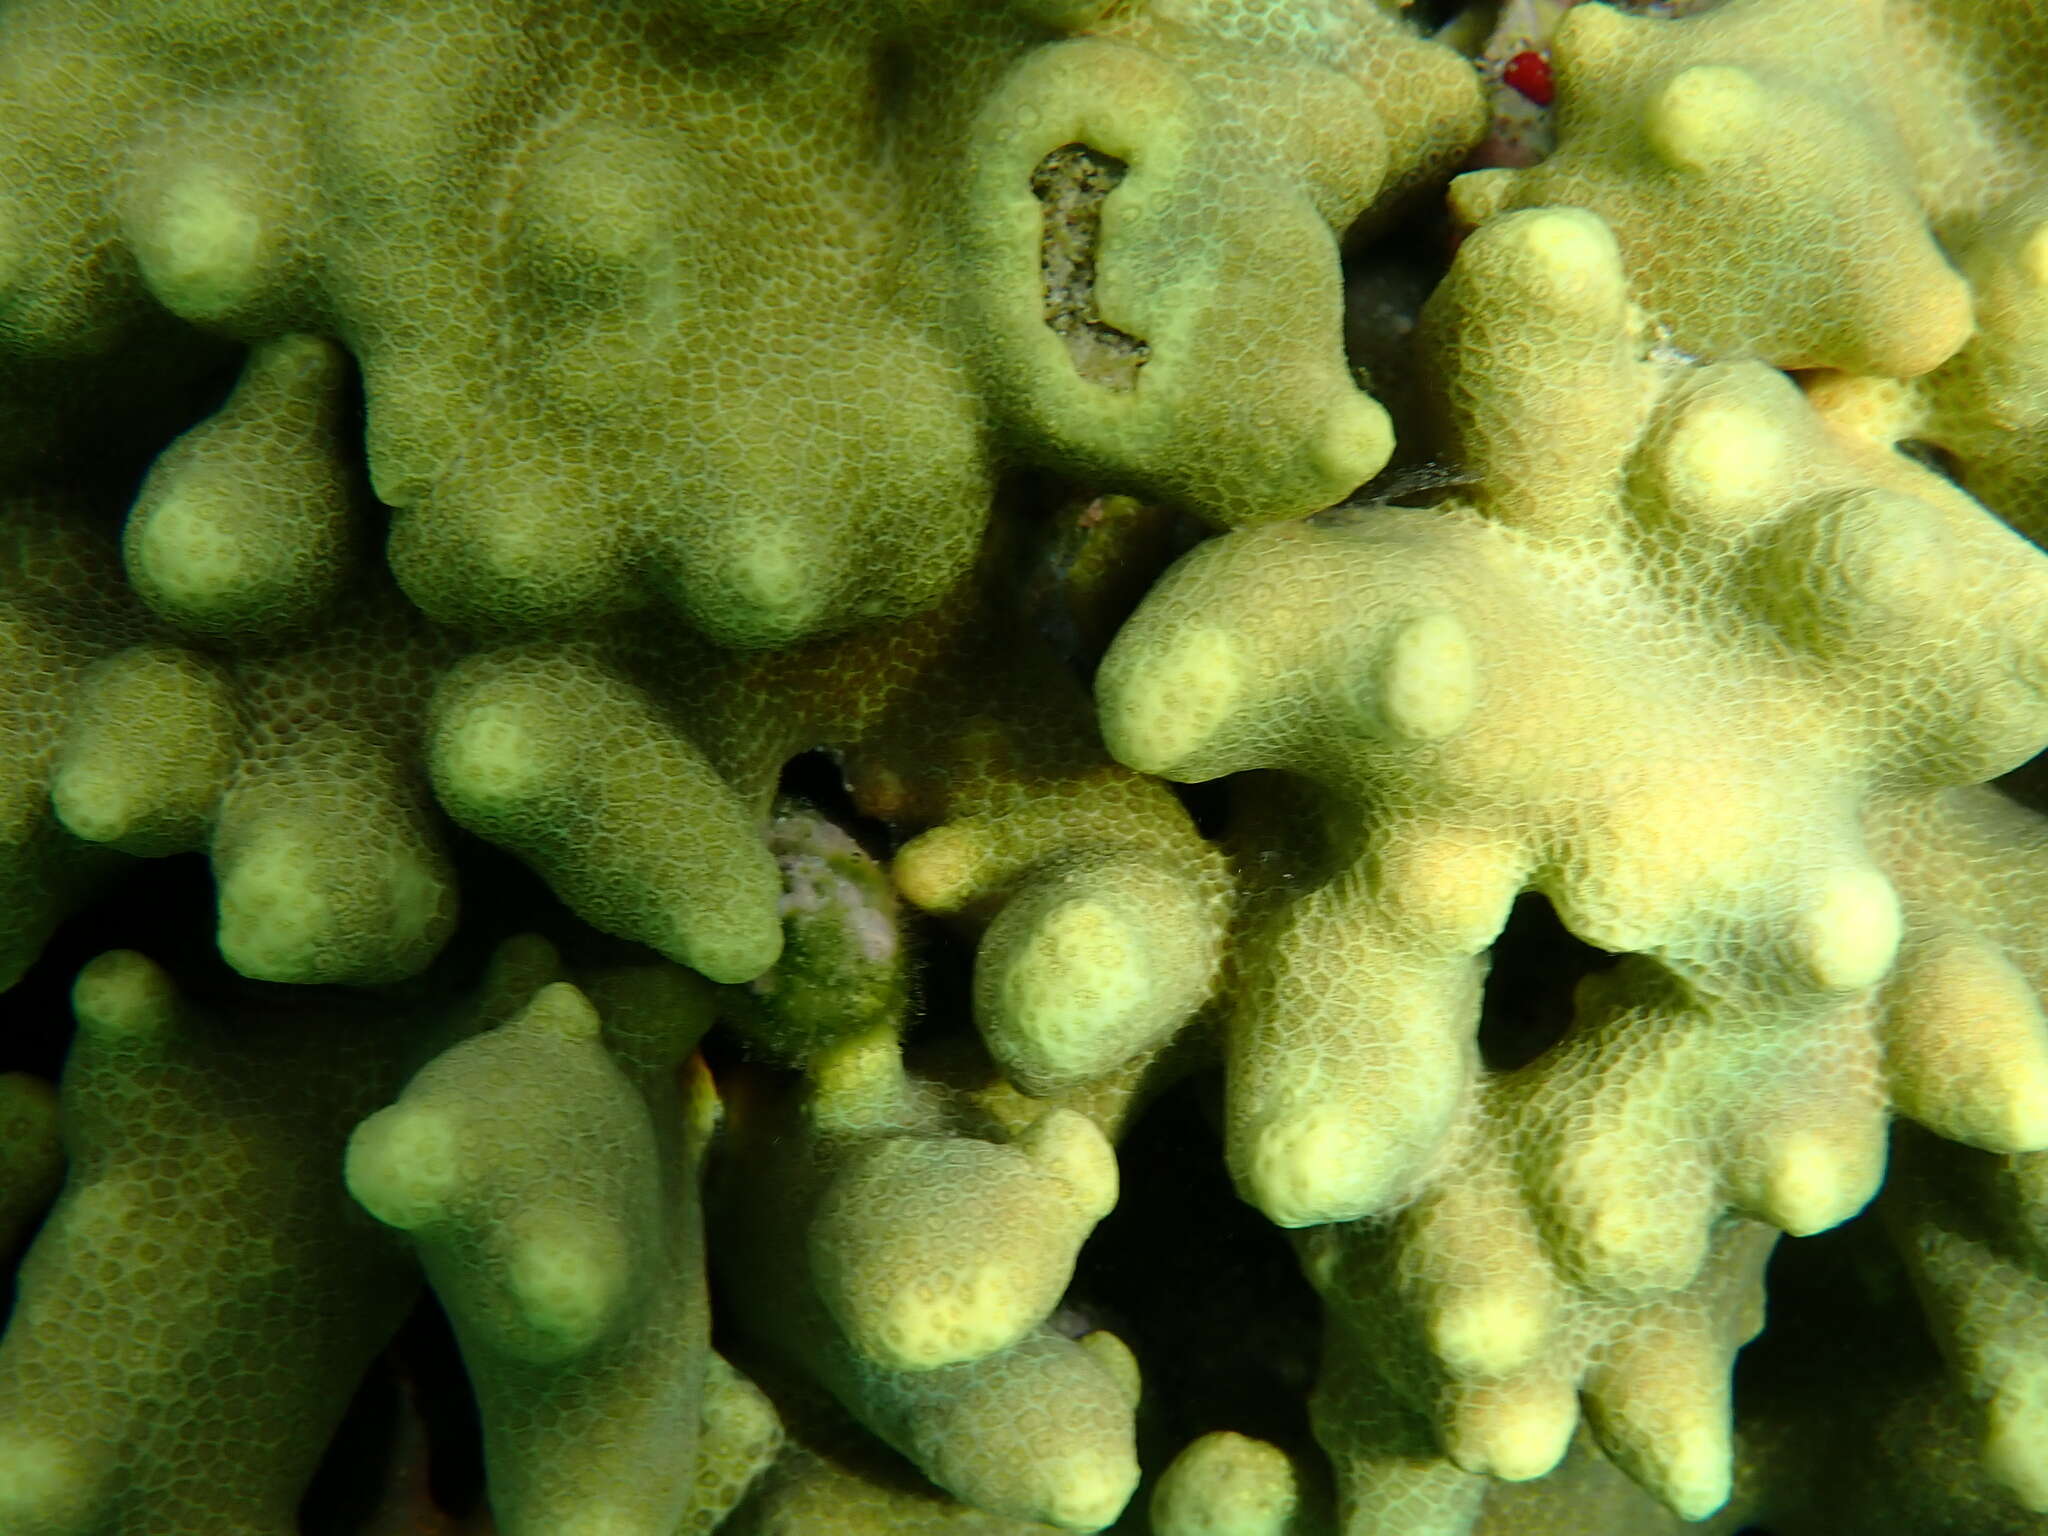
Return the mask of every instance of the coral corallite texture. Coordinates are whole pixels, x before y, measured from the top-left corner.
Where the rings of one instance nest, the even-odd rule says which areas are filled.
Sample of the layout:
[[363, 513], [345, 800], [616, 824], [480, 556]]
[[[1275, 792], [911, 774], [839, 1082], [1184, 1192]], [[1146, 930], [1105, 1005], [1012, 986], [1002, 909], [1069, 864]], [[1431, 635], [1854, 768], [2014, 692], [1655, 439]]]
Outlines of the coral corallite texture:
[[2023, 0], [0, 0], [0, 1536], [1868, 1536], [2048, 1536], [2048, 3]]
[[[311, 329], [342, 339], [362, 370], [369, 473], [394, 517], [390, 558], [408, 592], [435, 617], [520, 626], [659, 600], [720, 639], [762, 645], [924, 605], [968, 564], [998, 459], [1052, 460], [1175, 498], [1225, 523], [1297, 515], [1346, 494], [1387, 458], [1385, 414], [1352, 386], [1337, 339], [1336, 234], [1378, 197], [1448, 167], [1469, 131], [1479, 97], [1458, 62], [1359, 3], [1321, 6], [954, 4], [480, 4], [272, 7], [11, 5], [0, 99], [0, 364], [21, 388], [75, 361], [74, 377], [115, 370], [124, 343], [163, 314], [246, 341]], [[10, 425], [10, 460], [35, 459], [50, 447], [29, 424]]]

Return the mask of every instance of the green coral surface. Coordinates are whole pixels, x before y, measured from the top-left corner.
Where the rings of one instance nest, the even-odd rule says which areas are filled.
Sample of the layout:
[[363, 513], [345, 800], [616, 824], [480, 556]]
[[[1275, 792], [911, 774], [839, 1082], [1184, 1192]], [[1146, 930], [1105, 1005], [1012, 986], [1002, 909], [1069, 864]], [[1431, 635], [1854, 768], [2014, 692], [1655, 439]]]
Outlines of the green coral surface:
[[0, 0], [0, 1522], [0, 1536], [1616, 1536], [2045, 1536], [2048, 1490], [2048, 3], [1896, 0]]

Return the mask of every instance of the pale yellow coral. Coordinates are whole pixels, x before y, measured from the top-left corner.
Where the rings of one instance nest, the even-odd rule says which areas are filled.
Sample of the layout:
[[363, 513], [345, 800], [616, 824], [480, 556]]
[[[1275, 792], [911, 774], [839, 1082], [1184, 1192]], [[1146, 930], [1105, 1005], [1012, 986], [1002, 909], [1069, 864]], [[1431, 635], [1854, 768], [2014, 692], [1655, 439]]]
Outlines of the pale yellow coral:
[[396, 1100], [355, 1127], [346, 1151], [347, 1190], [375, 1217], [408, 1235], [454, 1326], [478, 1400], [497, 1528], [509, 1533], [593, 1532], [595, 1536], [671, 1536], [698, 1498], [696, 1443], [708, 1342], [697, 1184], [702, 1146], [692, 1146], [682, 1063], [711, 1017], [700, 983], [665, 965], [585, 976], [587, 992], [559, 975], [545, 944], [509, 945], [496, 964], [527, 982], [518, 1012], [503, 1025], [453, 1045], [414, 1075]]
[[1507, 210], [1564, 205], [1593, 210], [1614, 227], [1640, 300], [1677, 347], [1713, 357], [1758, 354], [1783, 367], [1825, 366], [1887, 376], [1922, 374], [1948, 359], [1971, 337], [1974, 284], [1951, 263], [1991, 211], [2048, 173], [2037, 146], [2048, 113], [2035, 30], [2013, 7], [1980, 7], [1963, 0], [1733, 0], [1679, 20], [1630, 15], [1602, 3], [1574, 7], [1558, 25], [1552, 49], [1557, 75], [1557, 151], [1530, 168], [1478, 170], [1453, 182], [1453, 207], [1472, 224]]
[[[1542, 1068], [1555, 1083], [1587, 1064], [1615, 1105], [1605, 1134], [1583, 1121], [1577, 1087], [1531, 1109], [1557, 1159], [1544, 1196], [1582, 1273], [1682, 1281], [1721, 1197], [1793, 1231], [1830, 1225], [1867, 1200], [1882, 1165], [1882, 1096], [1864, 992], [1889, 969], [1901, 935], [1897, 898], [1862, 840], [1860, 808], [1907, 786], [1971, 780], [2022, 761], [2048, 732], [2039, 656], [2048, 636], [2048, 565], [1937, 477], [1830, 433], [1779, 374], [1750, 363], [1690, 369], [1646, 356], [1612, 239], [1589, 214], [1541, 210], [1500, 218], [1469, 240], [1428, 315], [1454, 452], [1481, 477], [1476, 497], [1425, 512], [1383, 507], [1214, 541], [1165, 579], [1115, 644], [1098, 682], [1108, 741], [1131, 764], [1194, 781], [1253, 766], [1290, 768], [1328, 789], [1331, 873], [1278, 903], [1248, 931], [1230, 1041], [1232, 1166], [1246, 1194], [1288, 1225], [1386, 1210], [1427, 1185], [1471, 1087], [1480, 957], [1521, 889], [1541, 890], [1571, 931], [1597, 948], [1653, 956], [1586, 997], [1580, 1050]], [[1189, 690], [1228, 701], [1207, 715], [1183, 702]]]

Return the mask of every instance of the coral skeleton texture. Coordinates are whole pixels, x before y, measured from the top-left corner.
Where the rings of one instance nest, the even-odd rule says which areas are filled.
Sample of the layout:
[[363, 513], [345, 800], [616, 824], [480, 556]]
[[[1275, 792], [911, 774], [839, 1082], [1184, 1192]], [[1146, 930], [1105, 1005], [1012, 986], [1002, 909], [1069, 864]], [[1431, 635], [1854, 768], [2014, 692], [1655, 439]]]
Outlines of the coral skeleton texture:
[[0, 1536], [1658, 1536], [2048, 1536], [2048, 0], [0, 0], [0, 1273]]

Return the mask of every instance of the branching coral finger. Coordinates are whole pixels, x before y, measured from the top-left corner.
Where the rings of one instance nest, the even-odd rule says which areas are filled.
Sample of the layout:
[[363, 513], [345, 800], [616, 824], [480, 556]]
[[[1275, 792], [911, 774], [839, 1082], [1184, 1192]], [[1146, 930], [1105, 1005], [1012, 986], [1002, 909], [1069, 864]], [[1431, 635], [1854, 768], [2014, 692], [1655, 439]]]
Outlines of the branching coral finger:
[[[621, 628], [597, 639], [508, 647], [469, 658], [442, 685], [433, 709], [429, 760], [439, 798], [456, 820], [524, 855], [585, 918], [730, 983], [759, 977], [780, 953], [779, 880], [771, 847], [760, 838], [784, 764], [807, 750], [828, 749], [839, 761], [857, 807], [911, 838], [893, 861], [895, 886], [914, 904], [982, 931], [976, 1001], [985, 1038], [1023, 1084], [1041, 1091], [1080, 1083], [1160, 1045], [1207, 999], [1214, 981], [1229, 889], [1219, 860], [1164, 789], [1107, 761], [1091, 735], [1082, 698], [1049, 658], [1006, 633], [1006, 611], [971, 584], [930, 616], [856, 636], [760, 657], [699, 647], [674, 635]], [[794, 848], [783, 855], [802, 885], [813, 880]]]
[[418, 1287], [404, 1249], [351, 1209], [334, 1174], [351, 1122], [389, 1091], [439, 1032], [474, 1027], [476, 1009], [369, 1008], [350, 998], [281, 1019], [261, 1001], [216, 1005], [185, 998], [156, 964], [133, 952], [111, 952], [88, 965], [73, 990], [79, 1027], [60, 1101], [68, 1166], [62, 1194], [23, 1263], [20, 1295], [0, 1349], [0, 1500], [9, 1529], [46, 1536], [231, 1528], [289, 1536], [298, 1499], [361, 1374], [403, 1317]]
[[[1647, 356], [1611, 237], [1588, 214], [1538, 210], [1500, 219], [1469, 240], [1428, 314], [1452, 445], [1481, 478], [1475, 500], [1423, 512], [1388, 508], [1220, 538], [1182, 561], [1117, 639], [1097, 684], [1111, 748], [1132, 765], [1195, 781], [1250, 767], [1291, 769], [1326, 787], [1329, 866], [1248, 933], [1230, 1034], [1232, 1167], [1247, 1195], [1287, 1225], [1382, 1211], [1426, 1187], [1471, 1090], [1480, 961], [1519, 889], [1541, 890], [1573, 933], [1598, 948], [1652, 957], [1585, 1001], [1592, 1033], [1644, 1035], [1630, 1008], [1673, 1018], [1674, 1049], [1712, 1018], [1729, 1074], [1719, 1085], [1695, 1067], [1652, 1069], [1642, 1090], [1683, 1117], [1665, 1140], [1646, 1127], [1644, 1098], [1621, 1116], [1625, 1137], [1704, 1151], [1702, 1206], [1650, 1229], [1597, 1210], [1608, 1168], [1588, 1169], [1592, 1206], [1559, 1191], [1550, 1216], [1575, 1228], [1590, 1276], [1667, 1285], [1666, 1242], [1693, 1254], [1716, 1190], [1791, 1231], [1829, 1225], [1867, 1200], [1882, 1169], [1882, 1101], [1865, 994], [1890, 969], [1902, 931], [1897, 897], [1865, 842], [1860, 809], [1891, 796], [1999, 773], [2038, 749], [2048, 718], [2042, 671], [2048, 564], [1933, 474], [1830, 433], [1779, 375], [1751, 364], [1692, 369]], [[1789, 1095], [1712, 1131], [1705, 1117], [1746, 1082]], [[1557, 1154], [1583, 1147], [1564, 1103], [1549, 1120]], [[1940, 687], [1906, 694], [1899, 680], [1939, 674]]]
[[[454, 1327], [478, 1398], [497, 1527], [504, 1532], [673, 1532], [696, 1499], [696, 1441], [709, 1339], [696, 1179], [711, 1097], [704, 1083], [693, 1112], [680, 1066], [711, 1018], [703, 986], [674, 968], [637, 968], [541, 985], [508, 1023], [453, 1046], [411, 1078], [396, 1103], [363, 1121], [348, 1140], [347, 1188], [372, 1215], [409, 1236]], [[499, 961], [545, 975], [553, 956], [513, 951]]]

